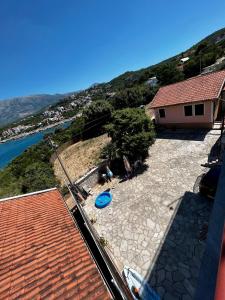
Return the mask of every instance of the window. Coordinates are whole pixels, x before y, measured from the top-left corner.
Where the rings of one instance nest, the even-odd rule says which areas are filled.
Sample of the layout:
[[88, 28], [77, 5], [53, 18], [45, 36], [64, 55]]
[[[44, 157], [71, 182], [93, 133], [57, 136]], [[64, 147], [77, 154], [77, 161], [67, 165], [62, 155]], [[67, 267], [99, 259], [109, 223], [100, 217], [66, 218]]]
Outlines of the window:
[[165, 109], [159, 109], [159, 114], [160, 118], [165, 118]]
[[192, 105], [186, 105], [188, 106], [184, 106], [184, 110], [185, 116], [192, 116]]
[[204, 115], [204, 104], [196, 104], [195, 107], [195, 115], [198, 116]]

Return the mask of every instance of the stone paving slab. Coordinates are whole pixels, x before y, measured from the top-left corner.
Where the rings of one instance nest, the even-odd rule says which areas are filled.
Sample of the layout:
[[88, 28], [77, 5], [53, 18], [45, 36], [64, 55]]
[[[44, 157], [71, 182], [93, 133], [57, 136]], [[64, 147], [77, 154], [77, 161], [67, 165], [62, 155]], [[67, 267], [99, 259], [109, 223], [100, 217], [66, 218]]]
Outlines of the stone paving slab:
[[[209, 219], [212, 203], [192, 192], [196, 178], [206, 170], [200, 165], [206, 162], [211, 149], [218, 138], [218, 134], [210, 132], [205, 135], [201, 131], [197, 131], [193, 134], [186, 131], [179, 137], [179, 133], [173, 134], [167, 134], [157, 139], [154, 145], [150, 148], [149, 157], [146, 161], [148, 167], [145, 172], [127, 181], [119, 183], [117, 182], [112, 190], [113, 200], [110, 205], [102, 210], [95, 208], [94, 201], [97, 193], [88, 198], [84, 207], [90, 218], [96, 217], [97, 221], [94, 225], [99, 235], [107, 239], [112, 254], [118, 267], [122, 270], [123, 266], [127, 265], [135, 269], [148, 279], [152, 286], [156, 289], [163, 299], [192, 299], [195, 290], [201, 259], [206, 242], [198, 242], [198, 234], [202, 227]], [[106, 190], [108, 185], [104, 185], [101, 191]]]

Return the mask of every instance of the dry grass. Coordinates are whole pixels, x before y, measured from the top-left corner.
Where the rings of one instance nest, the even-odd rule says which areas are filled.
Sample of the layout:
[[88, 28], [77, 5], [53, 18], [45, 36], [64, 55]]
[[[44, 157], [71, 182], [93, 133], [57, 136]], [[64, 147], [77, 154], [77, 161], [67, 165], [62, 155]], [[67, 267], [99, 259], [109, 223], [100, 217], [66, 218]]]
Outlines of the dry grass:
[[[96, 165], [99, 160], [100, 153], [102, 149], [106, 144], [110, 142], [110, 138], [108, 138], [106, 134], [98, 137], [76, 143], [63, 150], [60, 156], [67, 171], [72, 181], [76, 180], [87, 172]], [[54, 168], [54, 172], [56, 176], [59, 180], [62, 185], [66, 184], [65, 183], [65, 176], [59, 163], [56, 159], [53, 164]]]

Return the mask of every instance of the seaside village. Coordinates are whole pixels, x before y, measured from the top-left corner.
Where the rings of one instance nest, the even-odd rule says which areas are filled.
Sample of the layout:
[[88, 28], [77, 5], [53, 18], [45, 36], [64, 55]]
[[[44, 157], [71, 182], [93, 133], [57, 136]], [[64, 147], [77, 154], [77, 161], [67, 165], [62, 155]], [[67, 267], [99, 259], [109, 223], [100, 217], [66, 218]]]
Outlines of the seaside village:
[[93, 91], [90, 93], [84, 92], [84, 95], [79, 95], [73, 94], [62, 100], [62, 104], [60, 104], [47, 108], [44, 112], [40, 113], [38, 120], [35, 116], [30, 116], [24, 119], [30, 125], [15, 124], [15, 126], [5, 129], [0, 132], [0, 141], [4, 141], [6, 139], [15, 137], [22, 134], [25, 136], [30, 134], [31, 132], [34, 133], [44, 129], [47, 127], [56, 125], [67, 121], [76, 118], [69, 115], [75, 111], [73, 110], [78, 110], [82, 107], [85, 107], [91, 104], [92, 100]]
[[[123, 174], [117, 175], [114, 167], [107, 158], [94, 166], [88, 165], [85, 172], [78, 178], [74, 175], [81, 171], [84, 158], [96, 156], [96, 147], [87, 142], [85, 148], [81, 148], [82, 142], [75, 143], [64, 149], [55, 150], [54, 171], [60, 183], [67, 186], [69, 193], [63, 194], [56, 187], [8, 198], [0, 199], [0, 239], [1, 243], [0, 256], [0, 299], [89, 299], [94, 300], [118, 299], [219, 300], [225, 299], [224, 275], [225, 271], [225, 233], [224, 229], [225, 211], [225, 170], [224, 151], [225, 143], [224, 130], [225, 70], [210, 72], [161, 87], [153, 99], [145, 108], [146, 112], [155, 124], [157, 131], [154, 144], [150, 147], [148, 158], [131, 162], [125, 154], [121, 166]], [[90, 105], [92, 97], [88, 93], [75, 101], [76, 95], [72, 96], [68, 105], [61, 105], [54, 109], [50, 108], [42, 113], [44, 119], [37, 127], [63, 120], [63, 112], [79, 105]], [[32, 127], [19, 125], [2, 132], [3, 139], [18, 134]], [[152, 77], [147, 81], [151, 86], [157, 85], [157, 77]], [[108, 136], [102, 135], [101, 142], [109, 140]]]

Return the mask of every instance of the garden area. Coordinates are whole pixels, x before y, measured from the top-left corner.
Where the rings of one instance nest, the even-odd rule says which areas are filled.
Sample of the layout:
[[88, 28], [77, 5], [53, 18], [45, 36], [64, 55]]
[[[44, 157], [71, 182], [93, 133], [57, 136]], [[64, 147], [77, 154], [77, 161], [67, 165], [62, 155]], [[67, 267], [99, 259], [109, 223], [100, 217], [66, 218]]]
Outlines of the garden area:
[[87, 171], [103, 160], [108, 160], [117, 168], [116, 172], [120, 172], [116, 166], [123, 166], [123, 156], [125, 155], [132, 164], [138, 159], [144, 160], [148, 154], [148, 148], [154, 141], [154, 128], [144, 109], [138, 107], [146, 101], [142, 91], [133, 89], [129, 89], [109, 100], [97, 100], [93, 102], [81, 112], [81, 116], [76, 118], [68, 128], [64, 129], [57, 129], [54, 134], [49, 135], [40, 143], [29, 148], [21, 155], [12, 161], [4, 170], [0, 171], [0, 197], [5, 197], [32, 192], [56, 186], [63, 188], [64, 184], [62, 172], [57, 163], [52, 160], [54, 150], [49, 143], [48, 138], [51, 138], [56, 148], [60, 149], [68, 145], [65, 150], [61, 153], [63, 161], [72, 179], [76, 179], [81, 176]]

